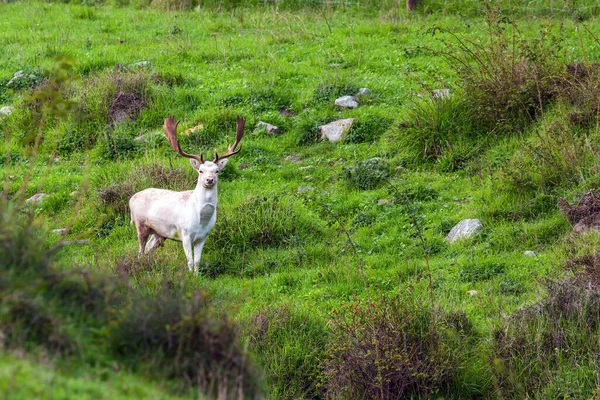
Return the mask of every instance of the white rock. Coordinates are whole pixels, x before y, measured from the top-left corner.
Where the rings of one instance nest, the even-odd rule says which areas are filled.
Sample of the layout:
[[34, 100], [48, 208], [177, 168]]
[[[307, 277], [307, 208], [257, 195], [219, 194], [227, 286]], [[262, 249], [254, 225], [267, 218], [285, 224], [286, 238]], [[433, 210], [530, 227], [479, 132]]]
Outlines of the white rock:
[[66, 228], [58, 228], [60, 229], [56, 229], [52, 230], [52, 232], [58, 235], [63, 236], [66, 234]]
[[538, 254], [534, 251], [528, 250], [529, 251], [525, 251], [523, 254], [528, 257], [533, 257], [537, 255]]
[[471, 296], [477, 295], [479, 293], [475, 290], [471, 290], [467, 291], [467, 295], [468, 294]]
[[464, 238], [469, 238], [477, 233], [482, 230], [483, 226], [480, 220], [476, 219], [468, 219], [460, 221], [456, 226], [454, 226], [445, 238], [452, 243], [459, 239]]
[[353, 96], [344, 96], [335, 100], [335, 105], [339, 107], [354, 109], [355, 108], [359, 105], [355, 97]]
[[446, 88], [442, 89], [438, 89], [432, 90], [432, 95], [434, 98], [438, 98], [441, 99], [449, 97], [450, 93], [450, 90]]
[[319, 126], [318, 128], [321, 133], [321, 139], [327, 138], [331, 142], [338, 142], [344, 139], [351, 128], [355, 118], [349, 118], [335, 121], [328, 124]]
[[307, 165], [309, 166], [304, 166], [298, 167], [298, 170], [309, 170], [314, 169], [314, 166], [312, 165]]
[[314, 190], [314, 187], [310, 186], [302, 186], [298, 187], [298, 192], [301, 193], [310, 191]]
[[283, 133], [280, 128], [276, 126], [263, 121], [259, 121], [256, 126], [254, 132], [262, 132], [268, 135], [279, 135]]
[[361, 88], [356, 94], [355, 96], [357, 97], [370, 95], [373, 93], [367, 88]]
[[150, 66], [150, 62], [148, 61], [142, 61], [135, 63], [131, 64], [131, 67], [135, 67], [144, 68]]
[[38, 193], [29, 198], [25, 201], [25, 204], [42, 202], [41, 201], [45, 198], [49, 196], [50, 195], [43, 193]]
[[9, 115], [13, 112], [14, 108], [13, 106], [5, 106], [1, 108], [0, 109], [0, 117], [5, 117]]
[[377, 204], [378, 205], [393, 205], [394, 203], [393, 199], [378, 199]]

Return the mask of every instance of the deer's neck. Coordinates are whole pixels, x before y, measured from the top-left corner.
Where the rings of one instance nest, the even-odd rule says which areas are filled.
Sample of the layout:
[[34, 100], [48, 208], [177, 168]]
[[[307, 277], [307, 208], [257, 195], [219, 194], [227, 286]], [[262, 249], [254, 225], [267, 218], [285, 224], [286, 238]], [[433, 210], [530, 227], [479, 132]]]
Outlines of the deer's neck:
[[208, 204], [210, 204], [216, 207], [218, 198], [217, 197], [217, 184], [211, 188], [205, 188], [202, 184], [198, 184], [195, 189], [193, 195], [195, 198], [197, 203], [201, 206]]

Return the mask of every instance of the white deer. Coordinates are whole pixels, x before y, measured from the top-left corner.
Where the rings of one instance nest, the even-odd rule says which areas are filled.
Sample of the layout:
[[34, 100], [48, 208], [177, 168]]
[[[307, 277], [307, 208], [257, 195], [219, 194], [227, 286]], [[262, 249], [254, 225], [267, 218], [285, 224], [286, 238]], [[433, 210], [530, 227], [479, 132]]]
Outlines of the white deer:
[[217, 188], [218, 174], [225, 166], [228, 161], [227, 157], [237, 154], [241, 149], [235, 150], [244, 135], [245, 119], [238, 117], [236, 123], [236, 139], [233, 145], [229, 146], [228, 153], [222, 156], [217, 155], [213, 161], [204, 161], [202, 156], [188, 154], [182, 151], [176, 136], [178, 124], [171, 115], [165, 119], [163, 128], [166, 136], [172, 148], [182, 156], [189, 158], [192, 166], [199, 173], [198, 182], [194, 190], [179, 192], [169, 190], [150, 188], [136, 193], [130, 198], [129, 203], [131, 214], [131, 222], [136, 226], [139, 244], [139, 255], [150, 252], [161, 246], [166, 238], [182, 242], [188, 265], [190, 271], [198, 272], [202, 250], [208, 235], [215, 225], [217, 212]]

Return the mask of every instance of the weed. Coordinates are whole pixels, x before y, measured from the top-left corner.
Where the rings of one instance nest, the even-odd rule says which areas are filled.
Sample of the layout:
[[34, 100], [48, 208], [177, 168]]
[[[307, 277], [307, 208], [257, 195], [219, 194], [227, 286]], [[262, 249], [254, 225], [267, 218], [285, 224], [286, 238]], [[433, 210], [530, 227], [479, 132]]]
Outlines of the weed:
[[325, 388], [328, 398], [372, 398], [387, 399], [417, 396], [424, 396], [436, 390], [446, 388], [451, 380], [457, 366], [453, 359], [451, 348], [442, 322], [431, 325], [431, 311], [417, 307], [399, 299], [385, 299], [364, 303], [359, 300], [343, 303], [332, 310], [332, 338], [328, 346], [324, 364]]
[[389, 118], [377, 116], [365, 116], [367, 117], [357, 119], [353, 124], [345, 140], [346, 143], [363, 143], [367, 142], [371, 143], [379, 139], [384, 132], [391, 126], [392, 120]]
[[359, 162], [353, 166], [348, 168], [343, 172], [342, 176], [348, 186], [358, 189], [363, 190], [373, 189], [381, 185], [386, 181], [390, 174], [390, 168], [388, 162], [381, 158], [372, 158]]
[[266, 306], [252, 316], [249, 328], [250, 348], [265, 369], [270, 396], [274, 398], [320, 398], [321, 394], [317, 386], [320, 375], [320, 363], [327, 340], [327, 331], [324, 323], [309, 313], [296, 310], [287, 305], [279, 306]]

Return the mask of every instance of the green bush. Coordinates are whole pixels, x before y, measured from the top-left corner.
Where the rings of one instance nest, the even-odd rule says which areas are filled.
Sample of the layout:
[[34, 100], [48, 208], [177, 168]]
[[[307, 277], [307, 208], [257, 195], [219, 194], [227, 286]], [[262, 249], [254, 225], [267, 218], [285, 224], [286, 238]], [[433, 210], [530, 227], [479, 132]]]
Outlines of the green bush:
[[285, 399], [292, 399], [305, 398], [317, 399], [322, 397], [318, 385], [320, 378], [320, 362], [323, 357], [324, 348], [327, 342], [328, 334], [324, 323], [306, 311], [298, 311], [287, 305], [279, 306], [266, 306], [252, 316], [249, 328], [250, 348], [265, 371], [270, 398]]
[[384, 132], [391, 126], [392, 120], [389, 118], [378, 116], [370, 116], [370, 115], [362, 118], [358, 118], [353, 124], [345, 140], [346, 143], [370, 143], [374, 142], [381, 137]]
[[342, 176], [348, 186], [362, 190], [374, 189], [384, 183], [390, 175], [390, 168], [388, 162], [380, 158], [372, 158], [360, 162], [344, 170]]

